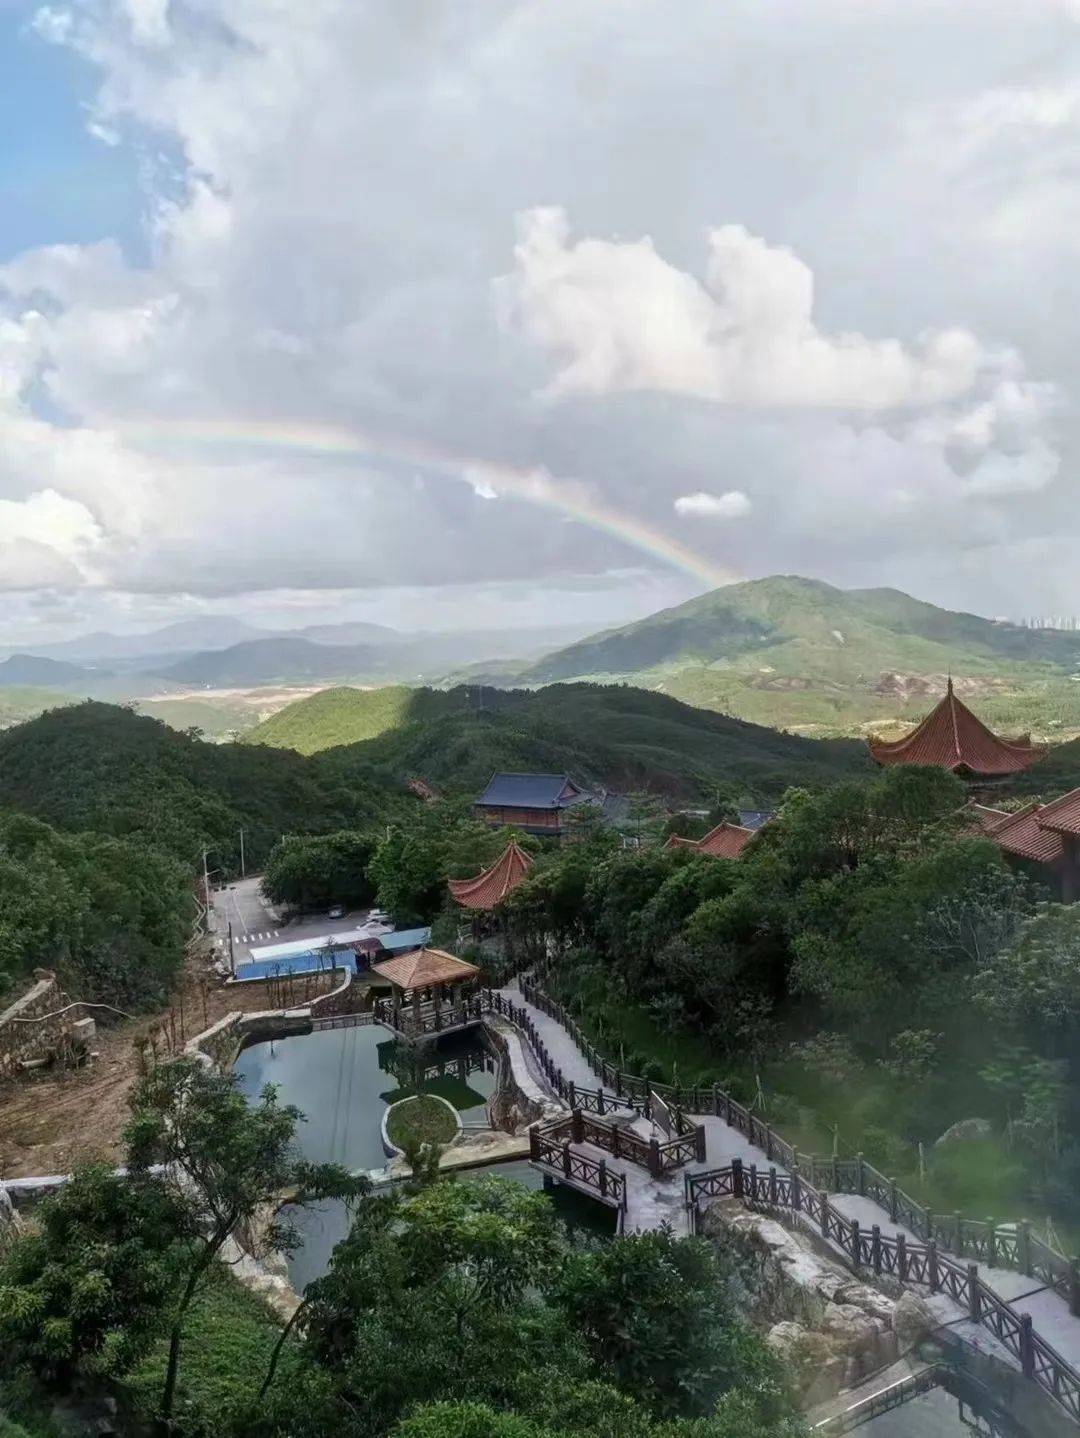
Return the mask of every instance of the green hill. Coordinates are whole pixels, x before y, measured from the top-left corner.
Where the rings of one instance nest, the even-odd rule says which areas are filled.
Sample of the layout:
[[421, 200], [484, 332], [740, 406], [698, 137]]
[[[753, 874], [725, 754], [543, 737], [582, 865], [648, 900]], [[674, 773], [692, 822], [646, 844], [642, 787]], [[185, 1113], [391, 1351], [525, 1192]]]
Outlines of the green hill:
[[205, 844], [212, 852], [211, 865], [234, 870], [239, 859], [239, 829], [243, 826], [248, 863], [256, 868], [283, 832], [323, 832], [384, 822], [395, 810], [416, 802], [393, 777], [358, 759], [351, 767], [347, 785], [328, 766], [285, 750], [234, 744], [210, 744], [123, 708], [92, 701], [49, 712], [0, 734], [0, 808], [18, 809], [65, 831], [89, 831], [139, 841], [167, 851], [194, 867]]
[[619, 790], [648, 790], [681, 798], [714, 799], [718, 791], [770, 800], [794, 783], [818, 784], [871, 770], [863, 745], [851, 742], [809, 740], [693, 708], [668, 697], [627, 686], [576, 684], [551, 686], [534, 691], [463, 687], [442, 691], [427, 689], [329, 690], [291, 704], [245, 736], [245, 743], [289, 746], [309, 755], [322, 751], [326, 765], [344, 776], [355, 763], [371, 764], [401, 776], [419, 775], [442, 788], [474, 793], [496, 769], [570, 772], [584, 781]]
[[621, 628], [605, 631], [518, 668], [511, 676], [478, 674], [476, 679], [537, 685], [574, 679], [616, 679], [659, 690], [690, 703], [756, 721], [820, 732], [853, 733], [868, 725], [919, 718], [941, 690], [948, 672], [960, 680], [961, 691], [991, 700], [1024, 698], [1037, 730], [1080, 728], [1080, 687], [1070, 682], [1080, 665], [1080, 633], [1032, 629], [938, 608], [892, 589], [841, 590], [822, 582], [794, 577], [775, 577], [725, 587]]

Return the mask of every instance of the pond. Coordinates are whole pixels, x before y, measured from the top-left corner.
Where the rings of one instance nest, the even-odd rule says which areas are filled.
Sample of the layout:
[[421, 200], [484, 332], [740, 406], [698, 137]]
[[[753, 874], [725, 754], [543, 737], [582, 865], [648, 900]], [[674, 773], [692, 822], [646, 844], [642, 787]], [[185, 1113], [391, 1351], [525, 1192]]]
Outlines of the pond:
[[[282, 1213], [297, 1225], [304, 1237], [303, 1245], [289, 1262], [289, 1276], [294, 1288], [301, 1293], [309, 1282], [327, 1271], [331, 1252], [348, 1230], [348, 1217], [345, 1205], [338, 1202], [328, 1202], [309, 1209], [285, 1208]], [[615, 1211], [571, 1189], [558, 1186], [548, 1191], [556, 1213], [570, 1229], [609, 1237], [614, 1235], [616, 1218]], [[535, 1191], [543, 1186], [543, 1176], [525, 1160], [513, 1160], [459, 1171], [452, 1181], [467, 1182], [482, 1176], [491, 1176], [520, 1183]]]
[[[245, 1093], [254, 1098], [267, 1083], [277, 1085], [281, 1102], [295, 1104], [306, 1116], [296, 1135], [304, 1156], [314, 1162], [337, 1162], [352, 1170], [382, 1168], [387, 1162], [379, 1129], [387, 1105], [416, 1091], [418, 1079], [426, 1092], [440, 1094], [456, 1107], [466, 1123], [484, 1123], [484, 1106], [497, 1084], [497, 1062], [479, 1028], [448, 1035], [419, 1047], [402, 1044], [383, 1026], [367, 1025], [315, 1032], [252, 1045], [241, 1052], [233, 1068]], [[286, 1210], [304, 1235], [304, 1244], [288, 1265], [293, 1286], [301, 1291], [311, 1279], [326, 1271], [331, 1251], [348, 1227], [345, 1205], [329, 1202], [310, 1210]], [[615, 1212], [566, 1188], [551, 1191], [556, 1210], [569, 1226], [603, 1234], [614, 1233]], [[460, 1171], [461, 1182], [489, 1173], [539, 1190], [543, 1177], [526, 1161], [511, 1161]]]
[[447, 1036], [413, 1051], [381, 1026], [369, 1025], [320, 1031], [252, 1045], [241, 1052], [233, 1068], [245, 1093], [255, 1097], [266, 1084], [277, 1085], [281, 1102], [295, 1104], [306, 1117], [298, 1132], [299, 1144], [306, 1158], [318, 1162], [335, 1161], [352, 1170], [383, 1167], [387, 1160], [381, 1141], [380, 1124], [387, 1105], [414, 1092], [421, 1077], [424, 1089], [450, 1100], [466, 1122], [483, 1122], [484, 1105], [497, 1084], [497, 1063], [478, 1028]]

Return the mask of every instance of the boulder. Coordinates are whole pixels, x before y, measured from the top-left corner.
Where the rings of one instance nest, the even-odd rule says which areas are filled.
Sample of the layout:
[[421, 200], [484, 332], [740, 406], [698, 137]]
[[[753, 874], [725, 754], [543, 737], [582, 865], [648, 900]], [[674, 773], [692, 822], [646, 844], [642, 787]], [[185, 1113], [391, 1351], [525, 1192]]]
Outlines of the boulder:
[[935, 1141], [934, 1147], [939, 1148], [954, 1144], [976, 1141], [989, 1137], [993, 1131], [990, 1121], [980, 1118], [971, 1118], [954, 1123]]
[[893, 1312], [893, 1326], [900, 1351], [905, 1352], [937, 1329], [940, 1321], [930, 1306], [919, 1295], [906, 1290], [896, 1303]]

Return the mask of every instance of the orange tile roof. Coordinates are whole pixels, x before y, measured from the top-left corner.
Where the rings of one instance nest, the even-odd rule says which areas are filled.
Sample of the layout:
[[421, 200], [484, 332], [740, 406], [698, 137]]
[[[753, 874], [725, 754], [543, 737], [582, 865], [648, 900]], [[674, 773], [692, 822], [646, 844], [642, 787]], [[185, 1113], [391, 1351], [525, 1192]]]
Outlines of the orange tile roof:
[[747, 845], [759, 831], [732, 824], [727, 821], [723, 821], [698, 840], [675, 835], [670, 836], [665, 846], [667, 848], [688, 848], [700, 853], [715, 857], [738, 858]]
[[1061, 834], [1080, 835], [1080, 788], [1071, 791], [1060, 798], [1044, 806], [1039, 815], [1039, 822], [1042, 827]]
[[1037, 804], [1033, 803], [1018, 811], [1005, 815], [986, 830], [986, 834], [1006, 852], [1042, 863], [1054, 863], [1062, 857], [1063, 847], [1060, 835], [1041, 826], [1042, 812]]
[[899, 741], [889, 742], [870, 738], [869, 745], [871, 756], [881, 765], [906, 764], [932, 765], [952, 770], [964, 769], [975, 775], [1005, 775], [1025, 770], [1045, 755], [1047, 749], [1033, 745], [1026, 739], [1011, 741], [999, 738], [972, 713], [955, 695], [950, 678], [946, 695], [909, 735]]
[[495, 863], [474, 878], [448, 881], [451, 894], [455, 901], [462, 906], [478, 910], [490, 910], [505, 899], [527, 876], [534, 864], [533, 858], [512, 839]]
[[371, 972], [407, 992], [437, 984], [460, 982], [477, 976], [480, 972], [477, 967], [441, 950], [424, 947], [403, 956], [372, 965]]

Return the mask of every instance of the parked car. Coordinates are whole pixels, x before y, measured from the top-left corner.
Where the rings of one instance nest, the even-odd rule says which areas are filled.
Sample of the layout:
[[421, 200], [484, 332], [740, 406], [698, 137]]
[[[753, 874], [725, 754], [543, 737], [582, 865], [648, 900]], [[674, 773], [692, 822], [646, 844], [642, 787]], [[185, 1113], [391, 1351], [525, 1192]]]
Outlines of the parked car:
[[328, 916], [332, 919], [339, 919], [344, 917], [345, 909], [343, 905], [339, 904], [334, 904], [328, 912]]
[[374, 909], [369, 912], [368, 918], [368, 922], [389, 925], [392, 921], [387, 911], [380, 909]]

